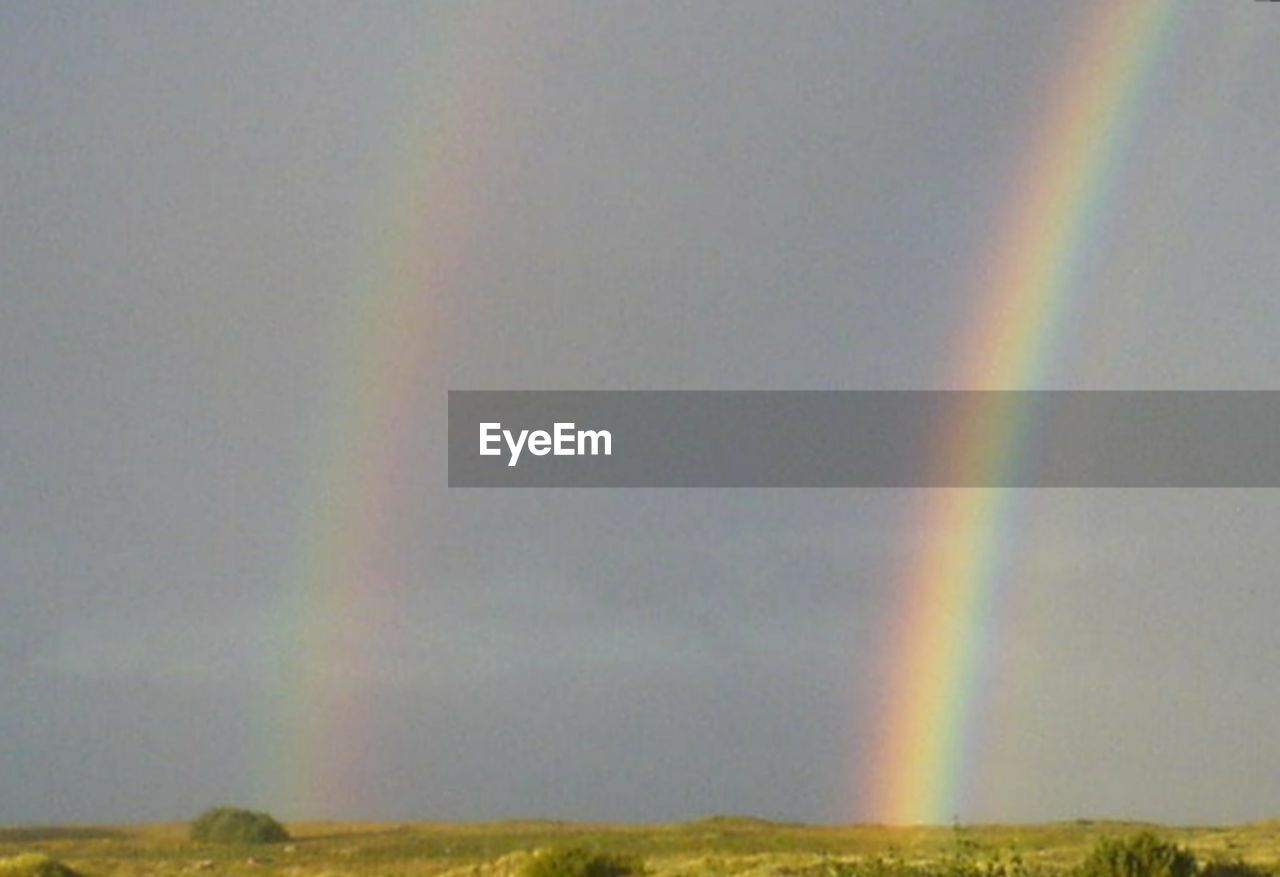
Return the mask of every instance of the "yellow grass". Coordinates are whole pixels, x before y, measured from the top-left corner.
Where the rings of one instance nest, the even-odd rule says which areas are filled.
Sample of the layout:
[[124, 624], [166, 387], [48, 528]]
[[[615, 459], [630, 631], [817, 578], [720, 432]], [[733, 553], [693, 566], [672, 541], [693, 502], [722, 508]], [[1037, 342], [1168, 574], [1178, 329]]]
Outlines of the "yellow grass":
[[[969, 856], [1007, 859], [1016, 853], [1036, 872], [1053, 874], [1076, 865], [1099, 837], [1126, 835], [1147, 828], [1188, 848], [1200, 858], [1237, 858], [1272, 869], [1280, 863], [1280, 821], [1221, 827], [1166, 827], [1114, 822], [1078, 822], [1031, 825], [901, 828], [874, 826], [813, 826], [772, 823], [742, 818], [715, 818], [671, 825], [619, 825], [525, 821], [478, 824], [320, 822], [288, 824], [293, 842], [259, 846], [231, 847], [188, 841], [186, 823], [122, 826], [64, 826], [48, 828], [0, 828], [0, 858], [38, 852], [66, 864], [87, 877], [405, 877], [516, 877], [529, 852], [550, 845], [579, 845], [643, 857], [651, 877], [823, 877], [877, 858], [910, 864], [942, 863], [955, 857], [963, 845]], [[53, 877], [46, 874], [7, 872], [0, 866], [0, 877]]]

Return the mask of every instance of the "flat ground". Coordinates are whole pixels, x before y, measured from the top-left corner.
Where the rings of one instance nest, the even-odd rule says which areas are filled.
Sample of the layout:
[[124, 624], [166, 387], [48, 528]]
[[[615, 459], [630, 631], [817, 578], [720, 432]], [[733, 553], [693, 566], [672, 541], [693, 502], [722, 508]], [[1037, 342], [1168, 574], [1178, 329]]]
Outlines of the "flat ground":
[[293, 842], [240, 848], [187, 841], [187, 824], [0, 828], [0, 858], [30, 851], [44, 852], [90, 877], [233, 877], [409, 877], [514, 877], [530, 851], [549, 846], [583, 846], [642, 857], [653, 877], [847, 877], [857, 866], [878, 859], [910, 864], [942, 863], [963, 856], [976, 861], [1010, 861], [1015, 854], [1035, 872], [1054, 873], [1075, 865], [1101, 836], [1127, 836], [1147, 829], [1189, 848], [1201, 859], [1240, 859], [1275, 871], [1280, 863], [1280, 820], [1227, 827], [1176, 827], [1134, 823], [1084, 821], [1035, 825], [893, 828], [874, 826], [814, 826], [773, 823], [751, 819], [718, 817], [686, 823], [644, 826], [524, 821], [472, 824], [412, 823], [290, 823]]

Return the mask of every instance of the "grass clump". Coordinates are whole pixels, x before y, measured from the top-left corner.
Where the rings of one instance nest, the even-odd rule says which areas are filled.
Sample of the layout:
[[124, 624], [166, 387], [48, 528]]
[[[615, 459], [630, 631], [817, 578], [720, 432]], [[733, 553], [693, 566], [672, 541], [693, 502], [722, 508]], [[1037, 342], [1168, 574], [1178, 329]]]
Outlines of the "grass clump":
[[267, 813], [232, 807], [217, 807], [204, 812], [191, 826], [190, 835], [193, 840], [204, 842], [237, 843], [246, 844], [279, 842], [289, 840], [291, 836], [282, 825]]
[[1186, 850], [1176, 845], [1163, 841], [1151, 832], [1143, 832], [1127, 838], [1105, 838], [1099, 841], [1074, 873], [1073, 877], [1195, 877], [1197, 870], [1195, 858]]
[[26, 853], [0, 859], [0, 877], [80, 877], [78, 872], [42, 853]]
[[520, 877], [628, 877], [642, 875], [644, 871], [643, 863], [634, 857], [600, 852], [580, 847], [554, 847], [537, 851], [522, 868]]

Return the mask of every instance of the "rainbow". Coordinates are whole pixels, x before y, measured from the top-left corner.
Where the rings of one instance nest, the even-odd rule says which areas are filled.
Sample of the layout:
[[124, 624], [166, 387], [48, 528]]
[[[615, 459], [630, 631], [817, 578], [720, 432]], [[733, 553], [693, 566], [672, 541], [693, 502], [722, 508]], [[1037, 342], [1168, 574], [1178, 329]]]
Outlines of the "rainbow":
[[[998, 222], [1002, 230], [980, 260], [975, 287], [979, 304], [968, 334], [960, 340], [953, 390], [1014, 390], [1041, 387], [1074, 295], [1082, 289], [1081, 272], [1102, 228], [1108, 206], [1141, 116], [1149, 80], [1181, 17], [1178, 0], [1099, 0], [1091, 4], [1057, 77], [1050, 82], [1039, 123]], [[992, 626], [1018, 490], [974, 488], [929, 490], [913, 524], [929, 541], [910, 562], [898, 582], [902, 603], [891, 639], [881, 716], [859, 792], [859, 818], [894, 824], [944, 823], [957, 817], [977, 690]], [[1015, 466], [1020, 437], [1027, 426], [1013, 409], [993, 410], [1001, 398], [980, 396], [984, 410], [958, 409], [935, 462], [940, 472], [979, 478]]]
[[413, 590], [415, 571], [403, 568], [402, 547], [421, 535], [404, 532], [408, 481], [424, 469], [423, 449], [438, 432], [443, 390], [428, 383], [438, 373], [447, 316], [441, 305], [468, 264], [468, 237], [477, 226], [478, 162], [493, 135], [499, 70], [478, 67], [476, 44], [495, 37], [493, 23], [482, 17], [442, 20], [433, 14], [429, 20], [405, 22], [424, 38], [415, 69], [408, 74], [417, 85], [407, 120], [404, 106], [392, 107], [384, 186], [356, 261], [376, 267], [354, 281], [344, 335], [336, 340], [338, 378], [333, 382], [319, 440], [309, 457], [299, 516], [298, 565], [287, 572], [276, 613], [273, 649], [281, 655], [277, 677], [267, 686], [263, 737], [270, 741], [255, 769], [255, 800], [295, 819], [377, 814], [379, 777], [389, 766], [379, 763], [377, 690], [387, 683], [384, 663], [372, 658], [394, 620], [394, 602]]

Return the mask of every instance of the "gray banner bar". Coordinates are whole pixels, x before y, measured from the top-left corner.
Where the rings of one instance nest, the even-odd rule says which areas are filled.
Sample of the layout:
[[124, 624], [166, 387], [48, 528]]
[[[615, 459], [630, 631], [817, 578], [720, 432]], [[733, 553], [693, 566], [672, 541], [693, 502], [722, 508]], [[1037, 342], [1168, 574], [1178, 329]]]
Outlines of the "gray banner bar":
[[1280, 487], [1280, 391], [978, 392], [905, 391], [450, 391], [448, 401], [450, 487]]

